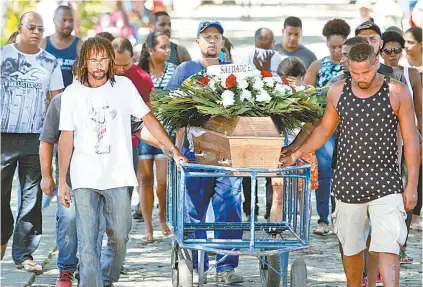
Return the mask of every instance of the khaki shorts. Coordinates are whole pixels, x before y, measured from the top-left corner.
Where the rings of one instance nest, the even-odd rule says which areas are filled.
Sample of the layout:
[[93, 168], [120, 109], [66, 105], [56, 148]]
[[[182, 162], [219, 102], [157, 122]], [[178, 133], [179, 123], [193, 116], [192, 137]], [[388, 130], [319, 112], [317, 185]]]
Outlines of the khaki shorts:
[[370, 221], [371, 223], [371, 235], [370, 252], [399, 254], [401, 246], [405, 243], [407, 236], [407, 228], [405, 223], [406, 217], [403, 201], [402, 194], [392, 194], [366, 203], [356, 204], [352, 204], [346, 203], [336, 200], [336, 208], [332, 216], [333, 218], [334, 231], [343, 247], [344, 256], [352, 256], [357, 254], [366, 249], [366, 243], [370, 230]]

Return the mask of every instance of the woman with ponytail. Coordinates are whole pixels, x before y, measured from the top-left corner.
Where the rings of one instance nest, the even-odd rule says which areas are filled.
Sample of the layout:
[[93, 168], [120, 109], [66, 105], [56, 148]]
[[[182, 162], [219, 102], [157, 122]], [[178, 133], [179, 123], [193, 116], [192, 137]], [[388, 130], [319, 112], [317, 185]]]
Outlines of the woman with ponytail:
[[[145, 224], [146, 230], [144, 241], [148, 243], [153, 242], [153, 237], [152, 214], [154, 203], [154, 195], [153, 191], [154, 181], [154, 176], [153, 165], [156, 164], [156, 192], [159, 202], [159, 219], [163, 235], [169, 235], [170, 231], [166, 223], [166, 192], [167, 170], [167, 156], [159, 149], [140, 141], [139, 144], [139, 161], [138, 176], [139, 184], [140, 204]], [[164, 89], [172, 76], [176, 66], [168, 61], [170, 50], [170, 42], [168, 36], [159, 32], [150, 32], [143, 45], [140, 57], [138, 64], [140, 68], [149, 73], [154, 85], [154, 89]]]

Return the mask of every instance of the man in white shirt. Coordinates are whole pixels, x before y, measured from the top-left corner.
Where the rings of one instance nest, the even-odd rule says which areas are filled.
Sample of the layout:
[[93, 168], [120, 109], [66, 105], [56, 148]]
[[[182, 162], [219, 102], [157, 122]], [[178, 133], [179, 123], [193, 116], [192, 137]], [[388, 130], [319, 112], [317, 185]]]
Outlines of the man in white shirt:
[[[7, 243], [14, 231], [12, 251], [12, 256], [17, 268], [22, 268], [31, 272], [39, 272], [43, 268], [33, 261], [32, 253], [38, 248], [42, 233], [41, 222], [41, 188], [40, 190], [41, 173], [39, 155], [39, 143], [38, 138], [43, 126], [46, 109], [51, 99], [63, 90], [63, 82], [59, 64], [55, 57], [38, 46], [43, 36], [44, 28], [41, 16], [34, 12], [28, 12], [22, 15], [18, 29], [21, 39], [19, 43], [7, 45], [1, 48], [1, 88], [0, 93], [1, 115], [1, 259], [3, 258]], [[18, 215], [14, 229], [14, 220], [10, 205], [13, 177], [18, 163], [19, 165], [18, 173], [20, 181], [21, 204], [19, 206]]]
[[[110, 286], [119, 279], [120, 271], [125, 258], [127, 241], [131, 225], [131, 213], [128, 186], [137, 186], [137, 179], [133, 168], [130, 123], [131, 115], [142, 119], [145, 125], [162, 145], [162, 149], [178, 163], [184, 158], [173, 144], [158, 120], [153, 115], [130, 80], [125, 77], [114, 75], [114, 52], [109, 40], [94, 36], [83, 43], [76, 70], [75, 80], [63, 93], [60, 113], [59, 168], [59, 200], [65, 207], [69, 207], [71, 203], [69, 188], [66, 183], [66, 175], [71, 158], [70, 171], [76, 211], [76, 223], [80, 254], [80, 287], [97, 287]], [[106, 221], [106, 232], [110, 243], [102, 257], [102, 263], [100, 268], [100, 256], [96, 247], [99, 234], [99, 226], [101, 207]]]
[[259, 28], [255, 33], [255, 48], [254, 53], [251, 53], [248, 57], [248, 64], [253, 65], [255, 64], [255, 57], [262, 65], [266, 58], [271, 58], [270, 67], [270, 71], [276, 76], [279, 65], [285, 57], [283, 56], [274, 49], [274, 45], [275, 41], [273, 32], [267, 28]]

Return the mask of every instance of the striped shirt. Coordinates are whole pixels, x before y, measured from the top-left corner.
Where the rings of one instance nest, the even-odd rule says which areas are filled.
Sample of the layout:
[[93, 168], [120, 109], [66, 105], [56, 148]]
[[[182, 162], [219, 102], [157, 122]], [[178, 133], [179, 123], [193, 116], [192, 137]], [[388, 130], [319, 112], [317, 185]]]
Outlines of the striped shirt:
[[154, 88], [163, 90], [167, 85], [173, 74], [177, 66], [169, 62], [166, 62], [165, 68], [164, 72], [160, 78], [156, 78], [151, 72], [150, 75], [154, 85]]

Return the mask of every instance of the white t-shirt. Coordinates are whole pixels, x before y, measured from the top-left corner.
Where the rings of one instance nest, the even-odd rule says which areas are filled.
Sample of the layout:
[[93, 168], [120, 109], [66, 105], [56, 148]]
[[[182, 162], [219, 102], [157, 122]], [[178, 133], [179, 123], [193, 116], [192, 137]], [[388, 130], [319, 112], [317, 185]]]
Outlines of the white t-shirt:
[[88, 188], [103, 190], [120, 187], [137, 186], [137, 181], [133, 166], [131, 131], [130, 127], [131, 115], [139, 118], [143, 117], [150, 111], [135, 87], [130, 80], [122, 76], [115, 76], [116, 81], [112, 87], [110, 81], [98, 88], [89, 88], [76, 81], [67, 87], [62, 96], [59, 130], [64, 131], [74, 131], [74, 148], [70, 168], [70, 172], [73, 189]]
[[46, 100], [47, 92], [63, 89], [63, 82], [62, 75], [59, 64], [54, 56], [42, 49], [37, 54], [25, 54], [16, 49], [14, 45], [10, 44], [1, 48], [1, 89], [0, 93], [1, 99], [1, 132], [8, 133], [40, 133], [43, 125], [46, 111]]

